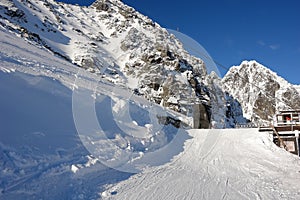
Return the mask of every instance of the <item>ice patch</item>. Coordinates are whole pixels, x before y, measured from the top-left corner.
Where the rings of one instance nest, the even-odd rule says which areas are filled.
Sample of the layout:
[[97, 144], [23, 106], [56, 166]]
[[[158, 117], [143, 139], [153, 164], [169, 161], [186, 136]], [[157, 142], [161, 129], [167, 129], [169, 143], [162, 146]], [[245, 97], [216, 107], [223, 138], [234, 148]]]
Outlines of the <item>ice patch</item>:
[[79, 169], [80, 168], [75, 165], [71, 165], [71, 171], [74, 173], [76, 173]]

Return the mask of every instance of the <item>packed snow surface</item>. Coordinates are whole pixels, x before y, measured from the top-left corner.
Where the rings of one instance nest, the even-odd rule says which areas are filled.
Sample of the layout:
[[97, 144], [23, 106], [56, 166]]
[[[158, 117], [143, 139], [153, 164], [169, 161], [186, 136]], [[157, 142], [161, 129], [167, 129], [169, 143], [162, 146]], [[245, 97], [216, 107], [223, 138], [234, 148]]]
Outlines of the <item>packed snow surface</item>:
[[70, 199], [95, 199], [99, 198], [108, 199], [299, 199], [300, 163], [299, 158], [286, 152], [273, 144], [267, 133], [260, 133], [257, 129], [191, 130], [187, 131], [188, 137], [181, 137], [173, 147], [177, 154], [172, 154], [173, 158], [167, 162], [163, 153], [153, 159], [166, 161], [160, 165], [147, 168], [135, 175], [111, 169], [105, 166], [85, 149], [77, 134], [72, 117], [70, 90], [57, 81], [46, 77], [27, 75], [19, 72], [9, 73], [0, 72], [1, 85], [0, 90], [2, 95], [0, 103], [1, 115], [1, 123], [0, 134], [1, 138], [0, 193], [1, 199], [53, 199], [57, 198]]
[[256, 129], [234, 129], [216, 130], [190, 130], [189, 133], [193, 138], [187, 141], [184, 146], [184, 151], [177, 156], [170, 162], [164, 165], [146, 170], [129, 178], [129, 179], [109, 188], [108, 190], [102, 193], [104, 199], [179, 199], [288, 199], [300, 199], [300, 163], [299, 158], [284, 151], [276, 147], [266, 133], [261, 133]]
[[[150, 130], [158, 129], [157, 119], [153, 117], [139, 117], [154, 114], [145, 100], [136, 96], [130, 96], [129, 90], [103, 80], [100, 76], [88, 73], [43, 48], [27, 42], [0, 25], [0, 195], [0, 199], [142, 199], [300, 199], [300, 163], [299, 158], [277, 147], [266, 133], [260, 133], [255, 129], [197, 130], [179, 130], [168, 125], [153, 135]], [[102, 152], [111, 160], [117, 158], [114, 148], [106, 149], [101, 146], [105, 140], [112, 140], [126, 151], [136, 151], [132, 158], [136, 161], [146, 158], [145, 154], [161, 149], [160, 154], [147, 158], [153, 162], [148, 162], [135, 173], [123, 172], [107, 166], [85, 146], [74, 121], [73, 98], [77, 91], [84, 91], [88, 98], [77, 98], [77, 103], [90, 108], [86, 101], [94, 100], [97, 117], [102, 128], [109, 135], [101, 141], [87, 140]], [[129, 121], [123, 107], [129, 102], [131, 110], [131, 120]], [[190, 119], [170, 111], [163, 111], [169, 115], [184, 120]], [[92, 131], [91, 118], [85, 118], [87, 125], [84, 127]], [[123, 132], [130, 129], [134, 130], [133, 137], [124, 136]], [[158, 104], [154, 112], [161, 113], [163, 109]], [[118, 121], [112, 121], [116, 113], [122, 114], [117, 116]]]

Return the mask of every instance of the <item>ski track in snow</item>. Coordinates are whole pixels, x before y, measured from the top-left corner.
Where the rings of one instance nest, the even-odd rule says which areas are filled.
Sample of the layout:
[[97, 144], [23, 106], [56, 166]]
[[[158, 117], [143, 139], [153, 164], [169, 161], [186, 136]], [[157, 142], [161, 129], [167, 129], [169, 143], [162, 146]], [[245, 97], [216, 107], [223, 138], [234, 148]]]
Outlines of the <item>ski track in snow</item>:
[[[91, 87], [99, 82], [97, 77], [89, 73], [85, 76], [80, 76], [80, 69], [66, 61], [53, 55], [48, 51], [31, 45], [0, 27], [0, 43], [1, 47], [0, 58], [0, 90], [1, 94], [0, 103], [0, 199], [97, 199], [105, 184], [111, 184], [123, 179], [127, 179], [131, 174], [110, 169], [99, 162], [90, 163], [91, 154], [85, 149], [78, 136], [74, 125], [72, 113], [72, 88], [86, 85]], [[71, 166], [76, 166], [80, 169], [75, 173], [71, 171]], [[111, 89], [111, 84], [106, 82], [101, 85], [106, 85]]]
[[[0, 27], [0, 80], [1, 84], [0, 111], [0, 199], [131, 199], [244, 199], [300, 199], [300, 163], [299, 158], [276, 147], [265, 133], [260, 133], [255, 129], [199, 130], [190, 130], [189, 135], [194, 138], [186, 140], [183, 146], [184, 150], [167, 163], [146, 169], [140, 173], [134, 175], [110, 169], [97, 162], [90, 166], [90, 155], [80, 142], [73, 123], [70, 102], [70, 95], [73, 89], [83, 87], [93, 91], [95, 85], [100, 84], [99, 91], [107, 95], [111, 95], [113, 84], [99, 80], [95, 75], [89, 74], [81, 75], [78, 68], [70, 63], [52, 55], [47, 51], [28, 44], [24, 40], [13, 35]], [[27, 124], [27, 119], [34, 115], [29, 110], [46, 107], [36, 102], [32, 103], [29, 98], [37, 94], [41, 100], [48, 99], [48, 107], [42, 115], [35, 115], [34, 119], [49, 126], [43, 127], [33, 126], [29, 129], [23, 129], [35, 123]], [[51, 110], [59, 105], [64, 114], [64, 119], [59, 118], [59, 114]], [[73, 165], [79, 169], [75, 174], [72, 170]], [[21, 102], [26, 94], [29, 99], [25, 102]], [[42, 119], [48, 115], [46, 122]], [[57, 118], [63, 120], [57, 123]], [[48, 117], [52, 112], [53, 118]], [[16, 98], [9, 99], [10, 95]], [[9, 83], [9, 87], [4, 83]], [[26, 104], [26, 108], [21, 107]]]
[[[56, 81], [45, 77], [33, 76], [17, 72], [8, 74], [0, 72], [0, 80], [1, 84], [0, 89], [1, 96], [0, 101], [0, 139], [0, 199], [94, 199], [99, 198], [99, 192], [104, 185], [110, 183], [126, 178], [132, 174], [125, 173], [110, 169], [99, 162], [91, 162], [92, 155], [87, 151], [80, 141], [73, 123], [71, 107], [71, 101], [70, 90], [66, 88]], [[72, 172], [72, 165], [79, 167], [79, 171], [75, 173]]]
[[[51, 54], [46, 50], [30, 45], [20, 38], [0, 28], [0, 42], [2, 51], [0, 53], [0, 91], [1, 95], [0, 102], [0, 161], [0, 199], [98, 199], [106, 184], [112, 184], [128, 178], [131, 174], [108, 168], [95, 159], [85, 148], [78, 137], [73, 120], [72, 109], [72, 90], [86, 89], [91, 94], [95, 92], [108, 96], [112, 96], [126, 100], [132, 95], [131, 91], [123, 87], [116, 88], [114, 84], [101, 80], [101, 77], [88, 73], [64, 60]], [[132, 100], [143, 105], [149, 104], [149, 102], [137, 96], [133, 96]], [[158, 159], [165, 163], [171, 158], [176, 149], [172, 152], [167, 152], [170, 157]], [[177, 143], [179, 152], [183, 147]], [[71, 170], [76, 166], [77, 171]], [[94, 159], [93, 163], [89, 159]]]
[[[124, 181], [108, 189], [104, 194], [104, 199], [300, 199], [299, 187], [300, 173], [299, 158], [284, 151], [276, 147], [265, 133], [259, 133], [257, 129], [228, 129], [226, 130], [190, 130], [189, 132], [194, 138], [186, 142], [184, 152], [174, 158], [172, 162], [160, 167], [149, 169], [140, 174], [135, 175]], [[208, 141], [216, 139], [215, 143], [209, 151], [202, 151]], [[218, 138], [207, 139], [210, 134], [217, 134]]]

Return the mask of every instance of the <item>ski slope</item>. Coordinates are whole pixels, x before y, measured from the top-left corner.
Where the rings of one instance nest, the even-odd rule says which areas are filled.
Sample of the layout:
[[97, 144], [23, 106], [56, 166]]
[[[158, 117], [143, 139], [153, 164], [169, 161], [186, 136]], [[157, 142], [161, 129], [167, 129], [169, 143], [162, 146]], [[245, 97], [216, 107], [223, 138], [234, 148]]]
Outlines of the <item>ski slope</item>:
[[[19, 37], [0, 27], [0, 43], [1, 47], [0, 58], [0, 199], [186, 199], [300, 199], [300, 163], [299, 158], [286, 152], [274, 145], [266, 133], [260, 133], [255, 129], [197, 130], [182, 131], [171, 143], [167, 151], [162, 151], [149, 159], [156, 162], [149, 162], [141, 168], [139, 172], [133, 173], [121, 171], [107, 167], [103, 161], [88, 150], [80, 137], [73, 116], [72, 97], [74, 92], [84, 90], [89, 98], [78, 99], [82, 105], [86, 105], [85, 101], [79, 100], [103, 100], [103, 95], [112, 100], [113, 104], [100, 103], [95, 108], [106, 115], [98, 115], [99, 122], [105, 131], [121, 131], [116, 127], [134, 128], [141, 131], [134, 133], [143, 135], [145, 130], [156, 123], [146, 124], [146, 117], [139, 121], [137, 116], [151, 113], [138, 104], [147, 103], [137, 97], [132, 99], [136, 106], [132, 107], [137, 115], [132, 116], [135, 122], [126, 121], [126, 112], [118, 123], [112, 123], [113, 113], [122, 111], [122, 103], [128, 96], [129, 91], [125, 88], [118, 87], [118, 92], [114, 91], [116, 85], [103, 80], [94, 74], [86, 73], [70, 63], [52, 54], [46, 50], [29, 44]], [[163, 149], [167, 141], [164, 136], [148, 140], [142, 137], [137, 140], [124, 140], [118, 134], [113, 139], [127, 150], [142, 144], [153, 150], [157, 147]], [[114, 149], [107, 149], [107, 155], [113, 155]], [[147, 152], [146, 148], [140, 148], [141, 155]], [[173, 129], [169, 128], [165, 133]], [[86, 118], [88, 123], [90, 118]]]
[[[116, 86], [112, 83], [102, 80], [101, 76], [87, 72], [59, 57], [55, 56], [47, 50], [28, 43], [21, 38], [0, 27], [0, 43], [1, 47], [0, 58], [0, 193], [0, 199], [98, 199], [105, 186], [127, 178], [144, 167], [151, 166], [158, 166], [166, 163], [183, 150], [183, 143], [188, 137], [187, 132], [182, 133], [172, 148], [166, 148], [178, 130], [171, 126], [159, 126], [156, 117], [151, 119], [150, 114], [167, 113], [172, 116], [174, 112], [165, 110], [159, 106], [154, 106], [155, 112], [148, 108], [149, 102], [138, 96], [132, 96], [132, 92], [125, 87]], [[116, 145], [111, 148], [104, 145], [118, 143], [126, 154], [129, 155], [127, 160], [121, 160], [121, 164], [135, 162], [140, 169], [133, 168], [121, 171], [118, 167], [109, 165], [101, 156], [111, 160], [123, 159], [117, 156], [119, 149]], [[91, 133], [98, 138], [100, 129], [94, 129], [96, 124], [90, 123], [97, 120], [107, 135], [105, 139], [91, 138]], [[127, 114], [122, 106], [127, 105], [126, 102], [130, 102], [131, 118], [126, 118]], [[131, 137], [124, 135], [129, 130], [135, 130], [139, 137]], [[85, 117], [86, 111], [90, 108], [94, 109], [89, 115]], [[101, 153], [93, 151], [93, 147], [100, 149]], [[153, 135], [153, 130], [158, 130], [160, 134]], [[95, 118], [91, 118], [90, 114], [96, 114]], [[149, 152], [150, 158], [144, 155]], [[158, 155], [157, 159], [150, 159]]]
[[86, 150], [79, 137], [74, 123], [72, 109], [72, 91], [84, 84], [88, 91], [91, 82], [98, 83], [97, 77], [89, 73], [76, 84], [76, 80], [80, 70], [74, 65], [61, 58], [55, 56], [47, 50], [28, 43], [21, 38], [4, 29], [0, 25], [0, 44], [1, 48], [0, 57], [0, 199], [100, 199], [99, 193], [105, 185], [115, 183], [122, 179], [126, 179], [132, 174], [111, 169], [99, 162], [91, 153]]
[[184, 151], [173, 159], [170, 163], [157, 167], [148, 169], [141, 173], [135, 175], [126, 180], [108, 188], [102, 195], [106, 199], [171, 199], [169, 200], [180, 199], [300, 199], [300, 163], [299, 158], [284, 151], [276, 147], [266, 133], [261, 133], [256, 129], [227, 129], [225, 130], [190, 130], [189, 133], [193, 138], [187, 141], [184, 147]]

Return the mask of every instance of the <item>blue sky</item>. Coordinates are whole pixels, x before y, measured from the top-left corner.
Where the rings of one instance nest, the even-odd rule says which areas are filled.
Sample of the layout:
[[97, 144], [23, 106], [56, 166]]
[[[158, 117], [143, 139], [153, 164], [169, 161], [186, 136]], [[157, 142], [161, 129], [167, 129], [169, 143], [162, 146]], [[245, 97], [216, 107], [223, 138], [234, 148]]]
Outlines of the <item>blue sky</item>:
[[[215, 60], [228, 68], [233, 65], [239, 65], [242, 60], [255, 60], [268, 67], [290, 82], [296, 84], [300, 84], [300, 1], [296, 0], [275, 0], [271, 1], [263, 0], [201, 0], [197, 1], [193, 0], [177, 1], [149, 0], [123, 0], [123, 2], [133, 7], [142, 14], [146, 15], [165, 28], [177, 30], [189, 36], [199, 42], [213, 58]], [[91, 4], [92, 0], [68, 0], [61, 0], [61, 1], [83, 5]], [[222, 75], [226, 74], [226, 70], [218, 66]]]

